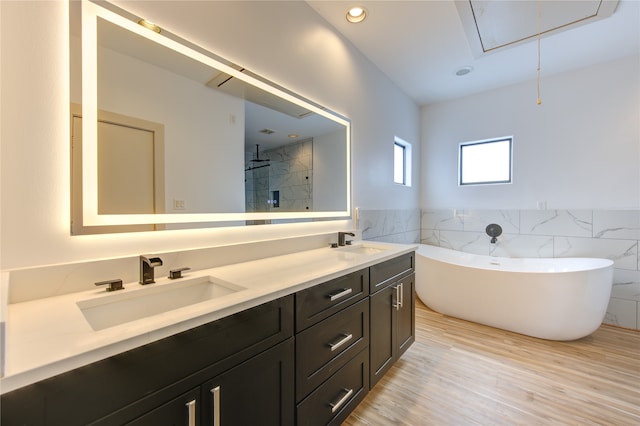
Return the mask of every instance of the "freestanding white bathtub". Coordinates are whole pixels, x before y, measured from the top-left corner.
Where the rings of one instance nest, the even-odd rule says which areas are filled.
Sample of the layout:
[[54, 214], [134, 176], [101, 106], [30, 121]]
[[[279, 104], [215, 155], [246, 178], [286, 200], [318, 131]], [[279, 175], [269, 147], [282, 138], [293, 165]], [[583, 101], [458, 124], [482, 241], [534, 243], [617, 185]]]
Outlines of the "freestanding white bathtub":
[[428, 245], [420, 245], [416, 253], [416, 294], [428, 306], [439, 313], [535, 337], [552, 340], [573, 340], [589, 335], [600, 326], [606, 312], [612, 287], [613, 265], [612, 260], [591, 258], [507, 258], [476, 255]]

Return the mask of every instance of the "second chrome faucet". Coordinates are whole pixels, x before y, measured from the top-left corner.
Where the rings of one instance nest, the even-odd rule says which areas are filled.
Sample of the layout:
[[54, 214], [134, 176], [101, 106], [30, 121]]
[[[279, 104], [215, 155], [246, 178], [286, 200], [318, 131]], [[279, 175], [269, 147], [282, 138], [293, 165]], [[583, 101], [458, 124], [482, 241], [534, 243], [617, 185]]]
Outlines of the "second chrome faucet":
[[345, 246], [346, 242], [346, 235], [348, 235], [354, 237], [355, 237], [355, 234], [350, 232], [338, 232], [338, 245], [341, 246]]
[[143, 285], [155, 283], [154, 274], [154, 268], [163, 264], [162, 260], [158, 257], [152, 257], [152, 255], [140, 255], [140, 278], [139, 283]]

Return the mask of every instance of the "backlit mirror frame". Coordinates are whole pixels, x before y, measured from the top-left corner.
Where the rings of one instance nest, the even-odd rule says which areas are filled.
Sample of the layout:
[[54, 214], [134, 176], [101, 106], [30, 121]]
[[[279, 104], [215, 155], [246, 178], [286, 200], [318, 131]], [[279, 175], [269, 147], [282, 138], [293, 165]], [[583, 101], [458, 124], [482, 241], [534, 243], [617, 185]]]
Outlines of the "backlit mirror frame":
[[[82, 136], [83, 140], [82, 161], [82, 206], [84, 226], [116, 226], [127, 225], [248, 221], [326, 220], [350, 218], [351, 212], [351, 201], [350, 146], [351, 124], [349, 120], [287, 90], [251, 73], [237, 71], [240, 69], [222, 58], [168, 32], [157, 33], [138, 24], [139, 18], [125, 12], [114, 6], [104, 2], [98, 5], [89, 1], [82, 1], [82, 108], [83, 121]], [[97, 78], [98, 40], [98, 19], [103, 19], [145, 38], [234, 77], [345, 126], [346, 130], [345, 152], [346, 158], [346, 210], [313, 212], [201, 213], [161, 214], [114, 214], [104, 215], [98, 214], [98, 197], [96, 188], [98, 187], [98, 83]]]

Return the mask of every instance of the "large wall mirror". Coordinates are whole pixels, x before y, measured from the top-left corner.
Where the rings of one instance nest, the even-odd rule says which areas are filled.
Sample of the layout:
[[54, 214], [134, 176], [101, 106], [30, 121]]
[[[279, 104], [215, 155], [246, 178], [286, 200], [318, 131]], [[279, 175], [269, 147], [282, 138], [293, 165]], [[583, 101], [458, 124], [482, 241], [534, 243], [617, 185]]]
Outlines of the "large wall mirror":
[[143, 24], [142, 18], [104, 2], [70, 2], [72, 171], [72, 234], [79, 234], [226, 226], [336, 219], [350, 217], [350, 124], [349, 120], [260, 77], [162, 29]]

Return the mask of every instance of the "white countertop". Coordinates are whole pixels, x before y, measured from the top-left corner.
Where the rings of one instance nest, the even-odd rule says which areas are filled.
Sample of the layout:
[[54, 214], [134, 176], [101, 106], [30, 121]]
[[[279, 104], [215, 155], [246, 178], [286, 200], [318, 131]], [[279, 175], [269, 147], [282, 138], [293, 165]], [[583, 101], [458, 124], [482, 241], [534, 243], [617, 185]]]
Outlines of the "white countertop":
[[[94, 331], [76, 303], [91, 298], [107, 297], [120, 292], [143, 292], [148, 288], [179, 282], [160, 277], [155, 283], [144, 287], [136, 283], [124, 283], [125, 290], [109, 293], [102, 288], [8, 305], [6, 311], [6, 335], [4, 360], [5, 374], [0, 380], [0, 392], [5, 393], [53, 376], [109, 357], [207, 323], [392, 258], [415, 250], [418, 246], [370, 242], [360, 242], [344, 249], [322, 248], [198, 271], [184, 272], [185, 279], [206, 276], [246, 288], [235, 293], [100, 330]], [[384, 249], [370, 254], [347, 252], [359, 244]]]

